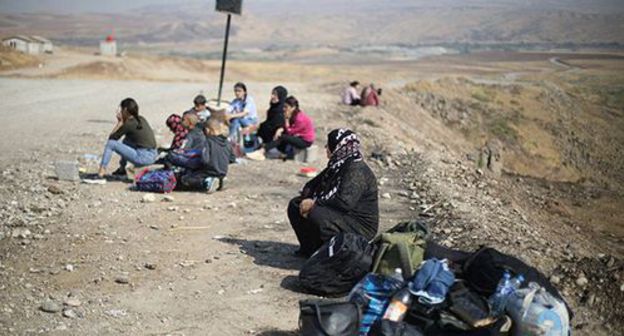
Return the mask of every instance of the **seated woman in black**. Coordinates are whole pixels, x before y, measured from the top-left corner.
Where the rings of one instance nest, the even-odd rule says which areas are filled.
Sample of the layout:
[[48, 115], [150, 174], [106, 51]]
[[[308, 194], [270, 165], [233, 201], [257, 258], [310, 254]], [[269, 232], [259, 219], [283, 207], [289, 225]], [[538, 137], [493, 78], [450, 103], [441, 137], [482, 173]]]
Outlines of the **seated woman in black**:
[[288, 94], [288, 92], [286, 88], [282, 86], [278, 86], [273, 89], [271, 93], [270, 106], [267, 112], [266, 120], [260, 124], [257, 134], [261, 138], [263, 143], [268, 143], [274, 140], [274, 137], [278, 129], [283, 128], [285, 123], [284, 110], [284, 104]]
[[356, 134], [347, 129], [336, 129], [329, 133], [326, 147], [329, 160], [327, 167], [316, 177], [307, 183], [304, 187], [301, 195], [291, 200], [288, 207], [288, 217], [300, 244], [299, 255], [308, 256], [315, 252], [321, 245], [340, 232], [345, 232], [361, 234], [368, 239], [372, 239], [377, 233], [379, 220], [378, 205], [378, 189], [375, 175], [364, 161], [360, 149], [360, 143]]

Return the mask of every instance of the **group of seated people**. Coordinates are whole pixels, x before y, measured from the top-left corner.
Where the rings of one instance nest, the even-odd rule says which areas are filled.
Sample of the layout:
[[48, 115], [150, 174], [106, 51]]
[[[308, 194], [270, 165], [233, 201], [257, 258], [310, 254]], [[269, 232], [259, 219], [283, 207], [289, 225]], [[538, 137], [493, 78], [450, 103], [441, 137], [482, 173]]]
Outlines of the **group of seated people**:
[[[287, 97], [287, 90], [281, 86], [273, 88], [267, 118], [261, 125], [254, 126], [255, 113], [249, 110], [254, 101], [247, 95], [245, 86], [239, 83], [234, 88], [242, 90], [227, 111], [211, 111], [206, 108], [206, 99], [201, 95], [195, 98], [193, 107], [181, 116], [173, 115], [166, 119], [166, 124], [175, 133], [171, 147], [159, 161], [167, 168], [183, 169], [178, 180], [182, 187], [214, 191], [221, 187], [228, 170], [228, 165], [235, 160], [232, 150], [232, 143], [228, 138], [232, 133], [231, 125], [236, 122], [241, 126], [240, 132], [250, 132], [255, 129], [263, 142], [255, 156], [275, 149], [287, 156], [292, 155], [292, 149], [304, 148], [311, 145], [316, 137], [311, 119], [300, 108], [296, 97]], [[371, 240], [376, 235], [379, 221], [377, 184], [375, 175], [364, 161], [358, 136], [349, 129], [336, 129], [327, 134], [326, 152], [328, 160], [326, 168], [304, 186], [300, 195], [290, 201], [287, 211], [288, 217], [301, 246], [296, 253], [302, 256], [310, 256], [325, 242], [340, 232], [358, 233]], [[98, 173], [100, 177], [104, 177], [113, 152], [121, 155], [120, 166], [112, 175], [125, 175], [127, 161], [139, 166], [154, 164], [159, 156], [153, 130], [145, 118], [139, 114], [139, 106], [133, 98], [126, 98], [120, 104], [117, 114], [117, 122], [107, 141]]]
[[378, 106], [380, 102], [379, 97], [382, 93], [382, 88], [375, 88], [374, 84], [370, 84], [366, 86], [359, 92], [360, 83], [357, 81], [353, 81], [344, 90], [342, 94], [342, 103], [346, 105], [357, 106]]
[[[194, 106], [181, 115], [173, 114], [168, 117], [165, 123], [174, 135], [170, 146], [159, 153], [152, 128], [145, 118], [139, 115], [139, 106], [133, 98], [126, 98], [120, 104], [117, 114], [117, 123], [110, 135], [106, 145], [98, 173], [98, 178], [104, 178], [107, 167], [114, 152], [121, 156], [120, 167], [111, 174], [117, 176], [126, 176], [126, 165], [129, 161], [136, 166], [145, 166], [157, 163], [165, 164], [166, 168], [180, 168], [181, 173], [178, 179], [181, 187], [196, 189], [205, 188], [212, 192], [214, 179], [219, 180], [220, 187], [227, 172], [227, 165], [236, 161], [235, 152], [253, 160], [262, 160], [268, 155], [274, 158], [292, 159], [298, 151], [311, 146], [315, 139], [315, 130], [311, 118], [300, 109], [298, 100], [292, 96], [288, 96], [288, 90], [282, 86], [275, 87], [271, 93], [270, 104], [265, 121], [259, 124], [255, 102], [248, 92], [245, 84], [239, 82], [234, 85], [235, 99], [225, 108], [208, 107], [206, 98], [200, 94], [193, 100]], [[252, 136], [257, 139], [247, 151], [246, 155], [240, 149], [242, 137], [246, 139]]]

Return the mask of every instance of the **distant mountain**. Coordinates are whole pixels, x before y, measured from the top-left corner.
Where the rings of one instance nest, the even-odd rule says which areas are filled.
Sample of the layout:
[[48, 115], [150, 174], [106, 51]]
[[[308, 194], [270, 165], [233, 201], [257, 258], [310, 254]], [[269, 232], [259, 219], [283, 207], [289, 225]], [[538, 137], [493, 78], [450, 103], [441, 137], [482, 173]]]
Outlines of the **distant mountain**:
[[[255, 0], [244, 1], [243, 16], [233, 18], [232, 44], [239, 47], [264, 48], [271, 46], [334, 46], [349, 47], [367, 45], [465, 43], [611, 43], [624, 44], [624, 10], [621, 1], [609, 0], [590, 1], [586, 0], [442, 0], [433, 2], [428, 0], [404, 0], [385, 2], [368, 0], [352, 1], [326, 0]], [[175, 43], [208, 50], [219, 45], [211, 42], [222, 38], [226, 16], [214, 11], [214, 2], [187, 1], [173, 4], [149, 6], [120, 14], [0, 14], [0, 27], [2, 35], [23, 34], [43, 35], [55, 41], [75, 45], [94, 45], [114, 29], [117, 36], [125, 45]]]

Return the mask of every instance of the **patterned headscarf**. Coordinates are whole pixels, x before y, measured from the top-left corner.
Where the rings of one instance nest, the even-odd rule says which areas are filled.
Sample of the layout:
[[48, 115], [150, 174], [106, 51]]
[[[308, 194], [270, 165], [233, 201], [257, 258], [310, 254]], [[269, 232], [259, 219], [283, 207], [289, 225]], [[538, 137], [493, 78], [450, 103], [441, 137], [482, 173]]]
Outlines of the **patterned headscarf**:
[[344, 173], [344, 167], [347, 162], [357, 162], [362, 160], [362, 155], [360, 149], [360, 141], [355, 133], [348, 129], [335, 129], [328, 134], [328, 140], [327, 145], [331, 155], [327, 167], [322, 173], [320, 184], [312, 193], [312, 198], [316, 199], [327, 200], [333, 197], [340, 187]]
[[176, 149], [181, 147], [189, 131], [189, 130], [185, 128], [182, 124], [182, 117], [176, 114], [171, 114], [166, 120], [166, 124], [170, 130], [174, 133], [174, 137], [170, 146], [170, 149]]

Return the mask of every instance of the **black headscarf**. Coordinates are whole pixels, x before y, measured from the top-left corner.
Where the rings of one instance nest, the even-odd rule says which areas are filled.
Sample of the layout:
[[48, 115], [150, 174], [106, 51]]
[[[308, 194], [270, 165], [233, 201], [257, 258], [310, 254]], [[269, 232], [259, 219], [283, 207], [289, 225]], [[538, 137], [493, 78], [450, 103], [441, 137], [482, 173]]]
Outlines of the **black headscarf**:
[[317, 199], [328, 200], [337, 192], [340, 187], [344, 173], [344, 168], [347, 162], [356, 162], [362, 160], [362, 155], [360, 149], [360, 141], [355, 133], [348, 129], [335, 129], [328, 134], [328, 138], [327, 145], [331, 155], [326, 168], [321, 173], [320, 182], [312, 192], [312, 198]]
[[270, 106], [267, 112], [267, 120], [271, 119], [276, 116], [281, 115], [283, 119], [283, 111], [285, 99], [287, 98], [288, 92], [286, 88], [282, 86], [276, 86], [273, 90], [276, 94], [278, 98], [278, 102], [274, 103], [271, 100]]
[[284, 106], [285, 100], [288, 94], [287, 89], [282, 86], [278, 86], [273, 89], [278, 97], [278, 102], [274, 103], [270, 101], [270, 106], [267, 112], [267, 117], [266, 121], [262, 122], [258, 130], [258, 134], [262, 139], [264, 144], [272, 141], [277, 129], [284, 127], [285, 123], [284, 112]]

